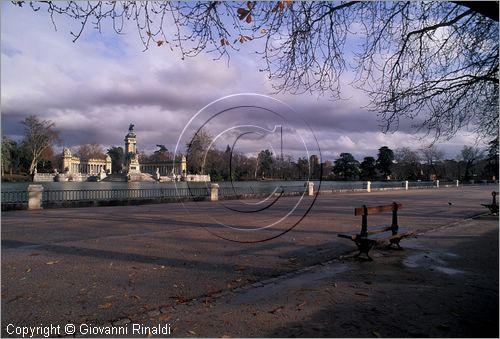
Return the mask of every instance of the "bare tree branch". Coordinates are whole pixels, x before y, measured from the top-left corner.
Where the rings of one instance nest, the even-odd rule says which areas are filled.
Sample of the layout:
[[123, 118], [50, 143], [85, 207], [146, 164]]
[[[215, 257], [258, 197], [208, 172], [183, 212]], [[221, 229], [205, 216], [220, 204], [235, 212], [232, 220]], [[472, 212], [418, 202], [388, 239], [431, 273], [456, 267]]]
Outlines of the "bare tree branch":
[[[256, 52], [264, 59], [261, 71], [267, 72], [276, 92], [328, 94], [332, 99], [340, 98], [343, 73], [355, 70], [356, 78], [353, 85], [367, 92], [371, 99], [370, 109], [378, 113], [382, 120], [385, 132], [398, 129], [400, 119], [414, 119], [416, 130], [425, 131], [437, 138], [451, 138], [459, 129], [468, 128], [487, 138], [498, 132], [498, 2], [360, 2], [356, 1], [310, 2], [279, 1], [275, 2], [137, 2], [133, 1], [113, 2], [29, 2], [33, 10], [47, 9], [55, 26], [54, 16], [62, 15], [81, 21], [80, 31], [71, 34], [76, 42], [91, 21], [94, 29], [100, 30], [104, 20], [111, 21], [116, 33], [121, 34], [126, 20], [133, 20], [145, 50], [155, 45], [179, 50], [183, 58], [196, 56], [203, 52], [211, 53], [215, 59], [227, 58], [243, 44], [259, 41]], [[23, 7], [24, 1], [13, 1], [17, 5]]]

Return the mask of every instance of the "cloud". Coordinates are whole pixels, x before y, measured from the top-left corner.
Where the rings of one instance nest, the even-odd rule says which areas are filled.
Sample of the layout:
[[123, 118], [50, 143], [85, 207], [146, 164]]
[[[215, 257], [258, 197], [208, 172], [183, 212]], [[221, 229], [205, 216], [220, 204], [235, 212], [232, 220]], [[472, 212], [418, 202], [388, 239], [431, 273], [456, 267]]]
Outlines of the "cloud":
[[[104, 146], [121, 145], [129, 123], [133, 122], [136, 126], [139, 149], [152, 150], [156, 144], [164, 144], [172, 150], [184, 126], [195, 113], [208, 103], [226, 95], [242, 92], [272, 94], [272, 86], [265, 73], [257, 71], [263, 66], [261, 60], [246, 46], [232, 56], [231, 60], [214, 61], [212, 56], [205, 53], [182, 61], [177, 50], [171, 51], [167, 45], [160, 47], [153, 46], [145, 52], [134, 29], [125, 30], [125, 35], [118, 35], [105, 26], [102, 34], [88, 29], [76, 43], [72, 43], [69, 31], [77, 29], [78, 23], [63, 17], [56, 17], [56, 32], [47, 13], [33, 11], [27, 7], [20, 8], [9, 3], [1, 3], [1, 74], [2, 132], [18, 139], [22, 134], [21, 120], [31, 114], [54, 121], [61, 134], [64, 145], [72, 147], [83, 143], [98, 143]], [[348, 99], [333, 102], [324, 97], [308, 94], [299, 95], [281, 94], [273, 95], [293, 107], [320, 142], [324, 159], [334, 159], [342, 152], [350, 152], [359, 157], [376, 154], [376, 150], [383, 145], [394, 147], [415, 145], [411, 122], [404, 122], [396, 134], [383, 134], [376, 114], [365, 109], [369, 99], [363, 93], [345, 84], [342, 95]], [[442, 146], [452, 154], [464, 144], [472, 142], [470, 136], [461, 135]], [[240, 144], [243, 152], [254, 152], [255, 145], [248, 141]], [[271, 117], [258, 116], [263, 125], [273, 125]], [[290, 144], [290, 152], [300, 153], [298, 146]], [[251, 112], [247, 118], [253, 118]], [[346, 79], [353, 75], [346, 74]]]

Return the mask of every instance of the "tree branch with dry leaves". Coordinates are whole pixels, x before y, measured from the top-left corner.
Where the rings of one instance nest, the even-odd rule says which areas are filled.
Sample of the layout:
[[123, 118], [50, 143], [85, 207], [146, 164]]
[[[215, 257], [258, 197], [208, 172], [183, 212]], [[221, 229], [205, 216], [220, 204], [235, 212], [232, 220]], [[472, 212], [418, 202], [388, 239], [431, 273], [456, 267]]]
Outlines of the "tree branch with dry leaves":
[[[55, 17], [61, 14], [81, 22], [80, 29], [70, 34], [76, 42], [88, 27], [101, 30], [103, 22], [110, 21], [116, 33], [123, 33], [125, 21], [132, 21], [146, 50], [152, 46], [167, 46], [179, 50], [182, 58], [198, 56], [201, 52], [211, 53], [215, 59], [228, 58], [244, 44], [252, 44], [263, 61], [261, 71], [267, 73], [276, 91], [298, 94], [307, 92], [328, 95], [333, 99], [341, 98], [344, 72], [355, 72], [356, 76], [351, 85], [366, 91], [371, 99], [369, 108], [379, 114], [385, 131], [397, 130], [401, 118], [413, 120], [417, 131], [425, 131], [436, 139], [453, 137], [460, 129], [468, 128], [485, 138], [498, 134], [498, 2], [361, 2], [357, 1], [307, 2], [280, 1], [276, 2], [137, 2], [133, 1], [113, 2], [60, 2], [42, 1], [29, 4], [34, 11], [47, 10], [55, 25]], [[21, 1], [13, 1], [18, 7], [26, 4]]]

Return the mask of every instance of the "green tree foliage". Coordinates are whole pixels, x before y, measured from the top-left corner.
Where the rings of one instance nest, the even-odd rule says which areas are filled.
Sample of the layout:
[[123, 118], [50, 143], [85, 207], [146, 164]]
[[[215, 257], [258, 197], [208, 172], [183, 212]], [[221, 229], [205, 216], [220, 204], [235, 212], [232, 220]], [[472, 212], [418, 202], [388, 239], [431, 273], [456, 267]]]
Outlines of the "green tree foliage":
[[488, 142], [489, 148], [488, 146], [487, 164], [485, 167], [485, 173], [489, 178], [493, 179], [494, 176], [498, 181], [499, 173], [499, 141], [498, 137]]
[[394, 158], [394, 154], [393, 152], [390, 148], [386, 146], [382, 146], [378, 151], [378, 155], [377, 159], [376, 164], [377, 169], [383, 174], [383, 179], [386, 180], [391, 174], [392, 173], [391, 169], [393, 164]]
[[23, 152], [22, 148], [18, 144], [18, 143], [4, 135], [2, 137], [1, 153], [2, 157], [2, 163], [1, 174], [3, 175], [7, 173], [11, 174], [16, 173], [19, 171], [20, 164], [23, 157]]
[[343, 180], [357, 180], [359, 176], [359, 162], [349, 153], [341, 153], [339, 159], [335, 160], [333, 170], [335, 174]]
[[258, 172], [262, 178], [268, 177], [272, 177], [273, 175], [273, 170], [272, 172], [273, 166], [275, 161], [274, 160], [273, 153], [267, 149], [266, 150], [262, 150], [258, 155]]
[[119, 146], [118, 147], [114, 146], [107, 150], [107, 154], [111, 157], [112, 163], [112, 173], [119, 173], [123, 170], [123, 166], [125, 158], [124, 151], [123, 147]]
[[310, 164], [309, 160], [305, 157], [299, 157], [297, 161], [296, 166], [297, 170], [297, 174], [296, 178], [301, 179], [310, 179], [310, 174], [311, 176], [310, 169]]
[[365, 157], [363, 161], [360, 165], [360, 180], [375, 180], [377, 176], [376, 166], [376, 162], [375, 158], [371, 157]]

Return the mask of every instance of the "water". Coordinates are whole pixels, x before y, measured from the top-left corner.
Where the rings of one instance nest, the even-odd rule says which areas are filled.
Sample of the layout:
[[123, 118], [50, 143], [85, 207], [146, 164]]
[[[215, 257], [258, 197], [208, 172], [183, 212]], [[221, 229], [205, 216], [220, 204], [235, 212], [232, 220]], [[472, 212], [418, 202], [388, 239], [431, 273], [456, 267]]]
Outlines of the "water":
[[[35, 184], [42, 185], [45, 190], [66, 190], [125, 189], [178, 188], [209, 187], [211, 183], [197, 182], [198, 183], [176, 182], [178, 183], [168, 182], [159, 183], [157, 182], [40, 182]], [[221, 188], [240, 187], [244, 189], [251, 188], [257, 192], [269, 192], [280, 186], [287, 186], [304, 187], [305, 181], [239, 181], [234, 183], [228, 182], [217, 182]], [[366, 181], [321, 181], [321, 190], [328, 191], [328, 190], [355, 189], [366, 189]], [[1, 192], [12, 191], [26, 191], [28, 185], [33, 184], [27, 182], [19, 183], [1, 182]], [[385, 182], [379, 181], [373, 181], [371, 189], [389, 187], [400, 187], [404, 186], [404, 182], [400, 181], [389, 181]], [[312, 181], [314, 184], [314, 191], [318, 189], [320, 181]]]
[[[70, 190], [121, 189], [144, 189], [167, 188], [177, 188], [210, 187], [211, 182], [188, 182], [165, 182], [161, 183], [157, 182], [63, 182], [17, 183], [3, 182], [1, 185], [1, 191], [26, 191], [28, 185], [33, 184], [42, 185], [45, 190]], [[227, 182], [217, 182], [221, 188], [239, 187], [246, 188], [252, 188], [257, 191], [273, 189], [280, 186], [295, 186], [304, 187], [304, 181], [240, 181], [235, 183]], [[315, 181], [315, 188], [320, 183]]]

